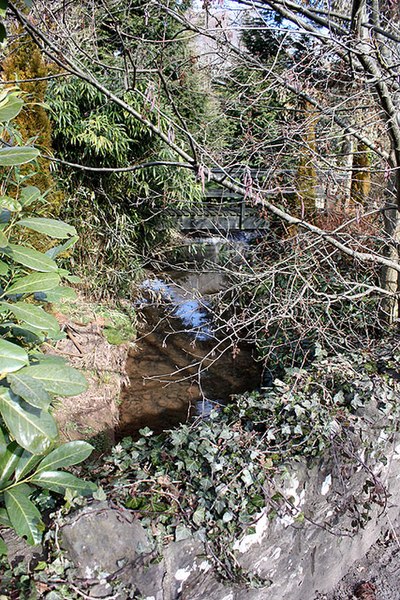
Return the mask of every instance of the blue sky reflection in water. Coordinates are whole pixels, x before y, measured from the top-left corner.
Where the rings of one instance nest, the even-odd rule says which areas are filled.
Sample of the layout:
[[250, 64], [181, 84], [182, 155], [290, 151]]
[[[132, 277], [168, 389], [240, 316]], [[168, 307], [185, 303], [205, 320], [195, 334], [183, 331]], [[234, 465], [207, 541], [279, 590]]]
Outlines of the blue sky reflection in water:
[[163, 301], [170, 303], [173, 307], [172, 315], [180, 320], [185, 329], [185, 332], [194, 336], [196, 340], [205, 341], [213, 339], [214, 335], [211, 327], [211, 316], [208, 309], [209, 305], [204, 299], [201, 302], [196, 298], [188, 296], [187, 292], [181, 292], [161, 279], [146, 279], [142, 284], [142, 289], [158, 294]]

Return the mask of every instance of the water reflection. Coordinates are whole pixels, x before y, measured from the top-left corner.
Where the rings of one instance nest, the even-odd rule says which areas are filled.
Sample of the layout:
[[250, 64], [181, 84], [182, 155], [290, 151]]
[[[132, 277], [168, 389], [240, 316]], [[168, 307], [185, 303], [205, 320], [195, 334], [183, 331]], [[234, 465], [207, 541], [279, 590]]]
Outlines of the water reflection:
[[142, 327], [136, 348], [130, 352], [127, 367], [130, 385], [126, 387], [121, 398], [119, 431], [116, 436], [135, 435], [139, 429], [147, 426], [157, 432], [167, 429], [195, 415], [207, 415], [214, 406], [225, 404], [231, 396], [260, 386], [261, 368], [254, 360], [252, 347], [243, 344], [233, 351], [228, 340], [218, 335], [213, 319], [211, 296], [227, 285], [223, 275], [218, 269], [202, 273], [196, 264], [196, 269], [165, 274], [168, 281], [160, 276], [146, 279], [142, 285], [141, 295], [135, 304], [142, 314]]

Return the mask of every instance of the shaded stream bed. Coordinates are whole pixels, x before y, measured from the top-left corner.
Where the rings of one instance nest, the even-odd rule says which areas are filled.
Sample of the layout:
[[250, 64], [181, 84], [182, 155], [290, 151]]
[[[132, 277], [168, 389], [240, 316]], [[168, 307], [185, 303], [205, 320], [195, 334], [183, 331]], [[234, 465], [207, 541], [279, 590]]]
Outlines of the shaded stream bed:
[[215, 268], [206, 268], [209, 252], [216, 253], [215, 243], [209, 244], [209, 248], [203, 243], [201, 258], [192, 263], [193, 268], [159, 274], [144, 281], [136, 305], [139, 315], [140, 328], [136, 346], [130, 350], [127, 363], [127, 374], [130, 382], [122, 391], [119, 415], [119, 426], [116, 432], [117, 439], [130, 435], [136, 438], [140, 429], [148, 427], [157, 433], [170, 428], [195, 416], [206, 416], [214, 406], [224, 405], [231, 400], [232, 395], [259, 388], [261, 380], [261, 365], [255, 361], [255, 351], [251, 345], [240, 345], [233, 351], [230, 344], [216, 329], [212, 311], [212, 297], [227, 285], [225, 276]]

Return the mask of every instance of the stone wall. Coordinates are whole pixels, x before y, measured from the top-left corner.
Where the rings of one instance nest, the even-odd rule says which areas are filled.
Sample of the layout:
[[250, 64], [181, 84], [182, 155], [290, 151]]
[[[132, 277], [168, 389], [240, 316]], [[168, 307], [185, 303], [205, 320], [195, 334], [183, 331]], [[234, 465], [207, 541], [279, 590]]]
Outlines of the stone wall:
[[92, 505], [71, 518], [70, 522], [63, 530], [63, 543], [70, 557], [79, 570], [79, 577], [89, 577], [98, 587], [100, 580], [112, 586], [112, 582], [121, 581], [141, 598], [150, 600], [311, 600], [320, 592], [328, 592], [345, 575], [353, 562], [363, 556], [385, 528], [397, 518], [400, 505], [400, 442], [398, 434], [385, 432], [377, 410], [371, 410], [364, 420], [365, 427], [354, 436], [349, 435], [348, 446], [342, 449], [339, 457], [333, 447], [329, 454], [312, 465], [301, 460], [290, 462], [276, 480], [273, 492], [265, 489], [265, 505], [254, 519], [254, 524], [234, 543], [235, 556], [243, 574], [242, 584], [223, 583], [215, 570], [215, 565], [224, 558], [213, 555], [212, 546], [181, 525], [176, 530], [175, 539], [164, 547], [161, 555], [153, 537], [129, 511], [110, 508], [105, 503]]

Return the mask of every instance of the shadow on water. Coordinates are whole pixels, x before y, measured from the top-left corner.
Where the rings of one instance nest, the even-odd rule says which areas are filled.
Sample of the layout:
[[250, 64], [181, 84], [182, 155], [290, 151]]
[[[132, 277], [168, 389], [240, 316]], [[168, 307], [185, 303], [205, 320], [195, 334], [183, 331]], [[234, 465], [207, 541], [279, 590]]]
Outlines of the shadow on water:
[[136, 436], [140, 428], [147, 427], [158, 433], [194, 416], [206, 416], [214, 406], [227, 404], [231, 396], [260, 386], [261, 376], [261, 367], [254, 359], [254, 349], [248, 345], [239, 346], [233, 353], [229, 343], [216, 333], [211, 308], [211, 297], [226, 286], [225, 276], [218, 269], [204, 270], [197, 259], [195, 269], [166, 273], [162, 276], [146, 280], [142, 285], [142, 294], [137, 304], [142, 317], [142, 326], [136, 347], [130, 351], [127, 364], [127, 371], [130, 384], [122, 391], [119, 426], [116, 435], [119, 439], [127, 435]]

